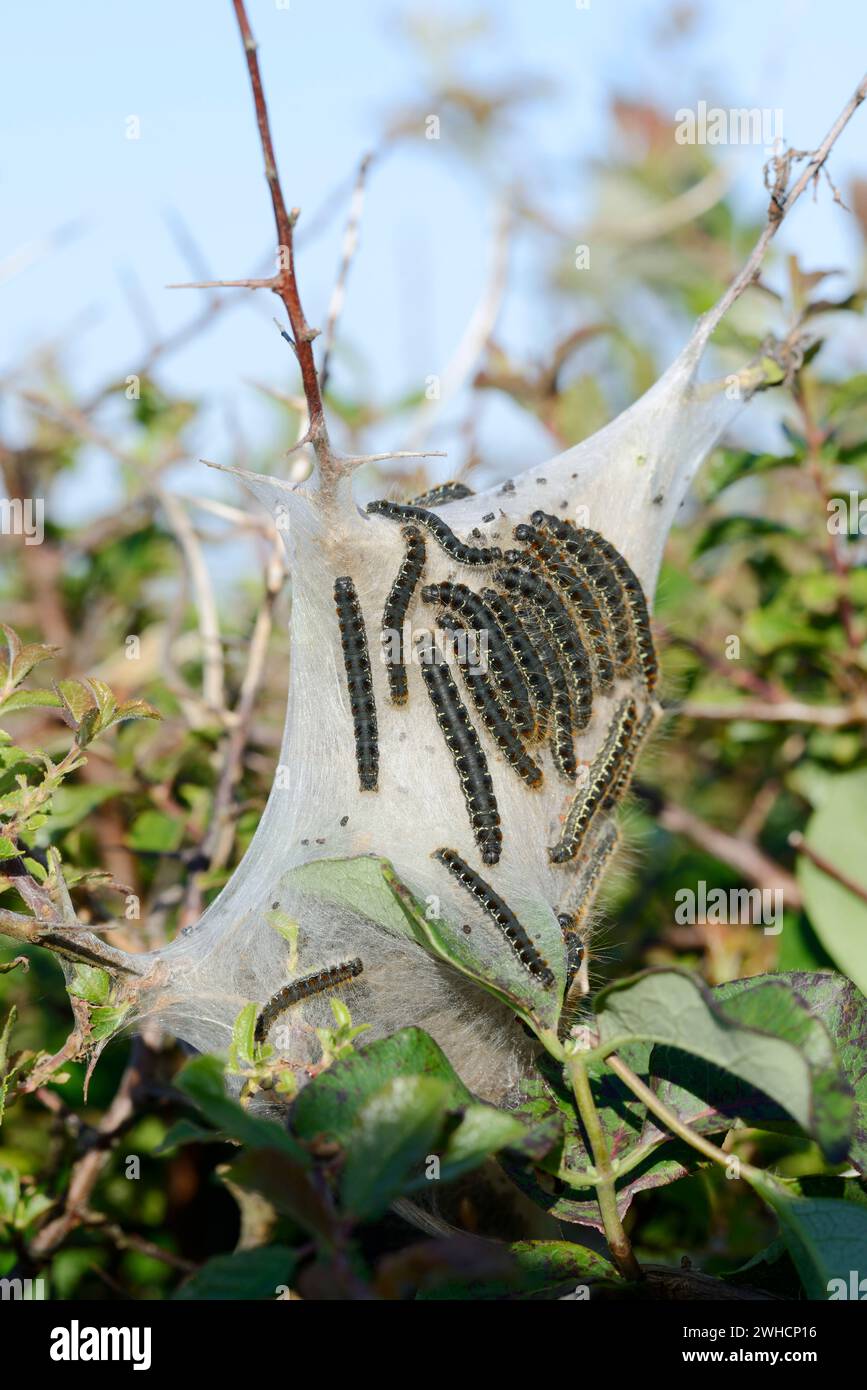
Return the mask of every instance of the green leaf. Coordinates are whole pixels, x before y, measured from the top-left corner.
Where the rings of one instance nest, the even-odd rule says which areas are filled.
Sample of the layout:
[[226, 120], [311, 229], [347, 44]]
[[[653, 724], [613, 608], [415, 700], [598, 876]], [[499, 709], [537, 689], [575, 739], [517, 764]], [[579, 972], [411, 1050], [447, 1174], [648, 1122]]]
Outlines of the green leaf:
[[366, 1102], [359, 1112], [348, 1140], [341, 1190], [343, 1202], [358, 1219], [371, 1219], [385, 1212], [393, 1200], [423, 1180], [423, 1166], [435, 1151], [445, 1122], [450, 1092], [447, 1084], [431, 1076], [394, 1076]]
[[407, 1028], [361, 1047], [350, 1057], [338, 1060], [301, 1090], [293, 1112], [293, 1131], [304, 1140], [321, 1135], [336, 1140], [345, 1146], [356, 1119], [366, 1102], [394, 1077], [400, 1075], [433, 1077], [447, 1085], [450, 1107], [457, 1108], [473, 1103], [472, 1095], [454, 1071], [441, 1049], [427, 1033], [415, 1028]]
[[160, 1143], [153, 1151], [155, 1155], [162, 1155], [171, 1153], [185, 1144], [198, 1142], [209, 1143], [218, 1142], [218, 1137], [213, 1130], [197, 1124], [185, 1118], [175, 1122], [168, 1130]]
[[219, 1130], [242, 1143], [254, 1147], [272, 1148], [305, 1165], [309, 1164], [308, 1155], [280, 1125], [273, 1121], [249, 1114], [226, 1094], [223, 1068], [218, 1058], [211, 1056], [200, 1056], [186, 1063], [176, 1079], [176, 1086], [192, 1100], [209, 1121]]
[[100, 1006], [92, 1008], [89, 1015], [90, 1035], [93, 1041], [102, 1041], [112, 1037], [123, 1025], [130, 1011], [130, 1004], [119, 1006]]
[[780, 535], [795, 535], [791, 528], [765, 517], [750, 515], [727, 515], [716, 519], [706, 527], [694, 549], [694, 557], [698, 558], [716, 547], [743, 541], [752, 541], [760, 537]]
[[6, 715], [20, 710], [41, 707], [60, 707], [62, 702], [59, 696], [53, 691], [39, 689], [30, 691], [17, 689], [0, 702], [0, 713]]
[[449, 1135], [442, 1157], [440, 1175], [441, 1181], [450, 1181], [461, 1174], [477, 1167], [489, 1157], [506, 1148], [520, 1148], [528, 1132], [517, 1117], [486, 1104], [476, 1104], [466, 1108], [458, 1125]]
[[134, 850], [158, 853], [172, 853], [178, 850], [183, 840], [185, 826], [176, 818], [150, 808], [138, 815], [133, 823], [127, 836], [127, 845]]
[[731, 1073], [778, 1103], [807, 1133], [816, 1139], [829, 1161], [836, 1162], [845, 1157], [853, 1116], [853, 1101], [827, 1038], [822, 1038], [806, 1010], [782, 981], [768, 981], [729, 1004], [717, 1000], [700, 980], [677, 969], [654, 968], [605, 988], [596, 1000], [599, 1046], [594, 1052], [599, 1058], [630, 1043], [647, 1042], [680, 1050]]
[[110, 1000], [111, 980], [107, 971], [99, 967], [78, 963], [74, 967], [68, 987], [69, 993], [94, 1005], [105, 1005]]
[[[805, 907], [821, 941], [842, 971], [851, 978], [863, 993], [867, 993], [867, 903], [849, 888], [819, 868], [804, 855], [798, 855], [796, 870], [804, 895]], [[808, 822], [805, 833], [806, 844], [847, 877], [867, 889], [867, 857], [864, 853], [864, 828], [867, 823], [867, 768], [834, 777], [831, 790]]]
[[11, 1006], [0, 1036], [0, 1124], [2, 1124], [5, 1112], [5, 1104], [10, 1081], [14, 1073], [9, 1070], [9, 1042], [16, 1015], [16, 1008]]
[[856, 1286], [867, 1267], [867, 1208], [854, 1203], [827, 1198], [802, 1198], [791, 1195], [783, 1185], [765, 1173], [755, 1173], [748, 1179], [779, 1217], [781, 1232], [809, 1299], [823, 1301], [832, 1298], [851, 1298], [850, 1279], [854, 1270]]
[[231, 1050], [231, 1057], [233, 1065], [239, 1068], [254, 1065], [257, 1046], [255, 1039], [255, 1029], [259, 1008], [258, 1004], [251, 1002], [240, 1011], [233, 1026]]
[[418, 1301], [518, 1299], [546, 1293], [553, 1297], [573, 1294], [581, 1287], [597, 1281], [618, 1281], [617, 1271], [604, 1257], [581, 1245], [565, 1241], [528, 1241], [517, 1242], [509, 1247], [510, 1265], [497, 1277], [479, 1272], [465, 1280], [457, 1278], [447, 1279], [430, 1289], [423, 1289], [417, 1296]]
[[16, 857], [20, 852], [13, 841], [6, 837], [0, 835], [0, 860], [10, 859]]
[[257, 1249], [238, 1251], [233, 1254], [216, 1256], [207, 1261], [174, 1295], [176, 1301], [206, 1300], [226, 1301], [275, 1299], [281, 1286], [286, 1286], [294, 1271], [297, 1261], [295, 1254], [289, 1247], [275, 1245]]

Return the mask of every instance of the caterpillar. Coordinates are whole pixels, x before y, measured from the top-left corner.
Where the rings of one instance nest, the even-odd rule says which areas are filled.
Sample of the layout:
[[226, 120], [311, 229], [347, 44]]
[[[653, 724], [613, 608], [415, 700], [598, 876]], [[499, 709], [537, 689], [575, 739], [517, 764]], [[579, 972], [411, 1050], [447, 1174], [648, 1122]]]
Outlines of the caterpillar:
[[583, 965], [586, 953], [584, 939], [579, 929], [579, 919], [575, 913], [558, 913], [558, 920], [566, 949], [567, 997], [572, 981]]
[[492, 781], [478, 736], [460, 696], [447, 664], [438, 658], [438, 653], [429, 649], [422, 652], [421, 672], [443, 736], [452, 755], [461, 784], [471, 826], [484, 863], [497, 864], [503, 848], [499, 814]]
[[595, 681], [600, 693], [608, 693], [612, 688], [615, 674], [612, 654], [600, 608], [589, 585], [562, 561], [562, 552], [533, 526], [522, 524], [514, 529], [513, 535], [528, 547], [530, 554], [540, 562], [553, 586], [568, 603], [587, 639]]
[[367, 513], [383, 515], [393, 520], [403, 520], [416, 523], [429, 531], [448, 555], [457, 562], [469, 566], [490, 567], [502, 557], [502, 551], [496, 547], [490, 548], [471, 546], [459, 540], [449, 526], [432, 512], [423, 507], [412, 504], [400, 504], [383, 500], [368, 503]]
[[349, 575], [335, 579], [334, 596], [340, 631], [347, 686], [353, 723], [357, 765], [361, 790], [376, 790], [378, 779], [378, 727], [366, 633], [363, 616], [354, 583]]
[[503, 934], [518, 958], [528, 971], [547, 989], [555, 984], [556, 978], [548, 963], [540, 953], [527, 932], [501, 897], [453, 850], [446, 848], [435, 850], [433, 857], [443, 864], [457, 881], [472, 895]]
[[591, 767], [586, 785], [578, 791], [568, 811], [560, 839], [548, 852], [552, 863], [563, 863], [575, 858], [584, 836], [594, 816], [604, 802], [613, 801], [612, 793], [624, 759], [628, 754], [637, 719], [637, 706], [634, 699], [628, 698], [620, 703], [603, 746]]
[[408, 526], [403, 528], [401, 533], [406, 543], [406, 553], [387, 598], [382, 619], [382, 635], [384, 644], [396, 644], [398, 652], [387, 653], [387, 673], [392, 703], [402, 705], [407, 701], [408, 687], [405, 660], [403, 625], [418, 582], [423, 572], [426, 558], [426, 545], [417, 527]]
[[[473, 668], [473, 663], [467, 655], [458, 655], [458, 662], [464, 682], [483, 723], [490, 733], [509, 764], [527, 785], [534, 788], [540, 786], [543, 780], [543, 772], [527, 753], [518, 734], [499, 702], [487, 675]], [[449, 632], [457, 635], [466, 634], [466, 628], [450, 614], [444, 613], [438, 617], [439, 626]]]
[[611, 857], [619, 844], [620, 836], [617, 826], [609, 821], [591, 843], [584, 861], [577, 875], [564, 910], [557, 915], [564, 932], [582, 929], [587, 918], [598, 883]]
[[509, 592], [528, 600], [541, 614], [562, 662], [562, 666], [568, 680], [573, 701], [576, 727], [580, 730], [586, 728], [592, 715], [592, 681], [589, 661], [584, 646], [566, 609], [549, 584], [537, 574], [519, 569], [495, 570], [494, 579]]
[[628, 745], [618, 768], [616, 779], [609, 793], [602, 802], [602, 809], [607, 810], [619, 801], [628, 789], [635, 763], [644, 741], [657, 714], [658, 707], [650, 705], [645, 711]]
[[431, 508], [475, 495], [473, 489], [463, 483], [455, 481], [448, 481], [433, 487], [421, 495], [412, 499], [410, 505], [427, 508]]
[[486, 634], [488, 654], [494, 677], [508, 704], [516, 724], [522, 733], [530, 732], [534, 726], [530, 697], [519, 670], [510, 653], [506, 639], [493, 613], [484, 601], [464, 584], [443, 582], [426, 586], [422, 590], [422, 599], [427, 603], [438, 604], [451, 609], [466, 619], [470, 626]]
[[593, 550], [608, 562], [614, 570], [625, 594], [631, 617], [634, 638], [639, 664], [646, 688], [650, 694], [655, 688], [658, 678], [658, 666], [653, 639], [647, 602], [639, 580], [621, 553], [598, 532], [588, 529], [583, 533]]
[[[557, 653], [542, 629], [537, 611], [528, 605], [520, 604], [520, 614], [527, 634], [541, 663], [551, 690], [550, 713], [552, 717], [552, 729], [549, 741], [555, 766], [559, 773], [568, 781], [574, 781], [577, 773], [577, 766], [574, 750], [574, 733], [572, 719], [572, 705], [568, 685]], [[545, 730], [544, 723], [539, 729], [540, 736], [544, 735]], [[547, 710], [543, 718], [547, 724]]]
[[257, 1017], [253, 1036], [257, 1043], [263, 1043], [272, 1024], [276, 1017], [293, 1005], [316, 994], [323, 992], [363, 973], [363, 963], [359, 957], [343, 963], [326, 968], [294, 981], [278, 990], [261, 1009]]
[[509, 646], [529, 692], [535, 710], [537, 735], [543, 732], [553, 697], [553, 692], [542, 662], [524, 625], [516, 610], [506, 598], [492, 589], [483, 589], [480, 596], [494, 615]]
[[614, 643], [615, 673], [620, 677], [629, 675], [633, 669], [635, 654], [632, 625], [625, 595], [615, 569], [604, 561], [604, 557], [590, 545], [585, 532], [556, 516], [537, 509], [531, 516], [531, 522], [542, 531], [548, 531], [554, 536], [565, 553], [573, 559], [598, 597], [607, 616]]

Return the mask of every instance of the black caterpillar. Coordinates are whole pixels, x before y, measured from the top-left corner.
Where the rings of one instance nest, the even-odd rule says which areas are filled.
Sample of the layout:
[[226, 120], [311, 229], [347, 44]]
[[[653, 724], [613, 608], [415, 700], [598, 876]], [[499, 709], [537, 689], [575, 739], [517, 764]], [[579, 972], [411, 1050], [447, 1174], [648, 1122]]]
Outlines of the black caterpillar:
[[284, 986], [273, 995], [261, 1009], [255, 1023], [254, 1036], [256, 1043], [263, 1043], [275, 1018], [291, 1006], [311, 996], [325, 991], [361, 974], [364, 966], [359, 957], [347, 962], [318, 971]]
[[430, 649], [421, 653], [421, 672], [443, 736], [452, 755], [461, 784], [471, 826], [484, 863], [491, 865], [499, 861], [502, 848], [502, 834], [493, 784], [478, 736], [460, 696], [447, 664], [438, 658], [438, 653]]
[[592, 715], [592, 676], [586, 651], [567, 610], [550, 585], [539, 575], [530, 571], [511, 568], [495, 571], [494, 578], [508, 592], [525, 600], [538, 610], [544, 621], [568, 681], [573, 703], [576, 727], [580, 730], [586, 728]]
[[448, 555], [458, 563], [475, 567], [490, 567], [502, 558], [501, 549], [494, 547], [490, 548], [471, 546], [459, 540], [449, 526], [432, 512], [423, 507], [412, 504], [402, 504], [382, 500], [369, 503], [367, 509], [368, 513], [383, 515], [391, 519], [414, 522], [428, 530]]
[[529, 787], [542, 786], [543, 772], [526, 752], [519, 735], [499, 701], [487, 675], [474, 668], [474, 664], [466, 649], [460, 650], [461, 639], [465, 644], [468, 636], [467, 629], [449, 613], [443, 613], [438, 616], [438, 626], [458, 637], [457, 658], [464, 682], [480, 717], [509, 764]]
[[632, 626], [625, 596], [616, 572], [590, 544], [585, 533], [560, 518], [542, 511], [535, 511], [530, 519], [535, 527], [554, 536], [563, 552], [574, 562], [597, 597], [607, 617], [614, 644], [615, 669], [618, 676], [628, 676], [633, 669], [635, 656]]
[[425, 586], [422, 590], [422, 601], [432, 604], [438, 604], [451, 609], [465, 618], [470, 626], [486, 634], [489, 661], [497, 683], [508, 703], [516, 724], [521, 732], [528, 733], [534, 728], [534, 722], [530, 698], [519, 669], [512, 655], [505, 637], [492, 611], [484, 601], [464, 584], [444, 582]]
[[619, 706], [604, 744], [591, 767], [587, 783], [576, 795], [569, 809], [560, 839], [555, 846], [549, 848], [549, 857], [553, 863], [563, 863], [575, 857], [594, 815], [613, 793], [624, 758], [627, 756], [637, 723], [637, 707], [634, 699], [628, 697]]
[[453, 849], [438, 849], [433, 854], [476, 900], [501, 931], [525, 968], [547, 988], [555, 985], [556, 977], [524, 928], [504, 901]]
[[[426, 551], [424, 539], [416, 527], [408, 526], [401, 530], [406, 543], [406, 552], [386, 601], [382, 620], [383, 640], [392, 650], [387, 653], [387, 673], [392, 703], [405, 704], [408, 690], [403, 627], [415, 590], [424, 570]], [[398, 646], [396, 656], [393, 647], [394, 643]]]
[[366, 633], [363, 617], [352, 577], [344, 576], [335, 580], [334, 591], [354, 734], [357, 765], [361, 790], [376, 790], [378, 781], [378, 727]]
[[594, 677], [600, 693], [610, 693], [614, 679], [614, 664], [603, 617], [590, 585], [564, 563], [561, 551], [534, 527], [522, 524], [514, 528], [514, 536], [528, 547], [532, 555], [543, 567], [553, 586], [566, 601], [574, 613], [587, 639]]
[[421, 495], [412, 499], [410, 505], [427, 508], [431, 508], [475, 495], [472, 488], [463, 483], [455, 481], [448, 481], [433, 487]]

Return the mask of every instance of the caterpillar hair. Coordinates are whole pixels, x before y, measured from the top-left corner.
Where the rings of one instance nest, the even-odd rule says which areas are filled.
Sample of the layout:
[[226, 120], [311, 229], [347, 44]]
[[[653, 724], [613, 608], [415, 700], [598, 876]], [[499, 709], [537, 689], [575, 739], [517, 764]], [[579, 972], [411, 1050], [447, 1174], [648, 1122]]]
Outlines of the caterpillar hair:
[[411, 500], [411, 505], [427, 508], [431, 508], [475, 495], [473, 489], [463, 483], [455, 481], [448, 481], [433, 487], [421, 495]]
[[602, 613], [590, 585], [563, 561], [563, 552], [531, 525], [521, 524], [514, 529], [514, 536], [528, 547], [530, 555], [539, 561], [555, 589], [566, 602], [586, 638], [595, 681], [600, 693], [608, 693], [612, 688], [615, 674], [612, 654]]
[[574, 562], [599, 600], [607, 617], [614, 644], [615, 669], [618, 676], [631, 675], [635, 659], [633, 629], [626, 597], [615, 568], [606, 562], [601, 552], [590, 544], [585, 530], [579, 530], [559, 517], [537, 510], [531, 516], [532, 523], [543, 532], [549, 532], [555, 537], [562, 549]]
[[504, 901], [453, 849], [437, 849], [432, 856], [443, 864], [464, 888], [472, 895], [503, 934], [518, 958], [528, 971], [547, 988], [555, 984], [556, 978], [548, 963], [540, 953], [524, 927]]
[[[541, 786], [543, 779], [542, 771], [527, 753], [517, 731], [500, 703], [487, 675], [473, 668], [473, 663], [469, 656], [457, 654], [457, 659], [463, 680], [480, 717], [508, 763], [528, 786], [535, 788]], [[456, 635], [466, 634], [466, 628], [448, 612], [438, 616], [438, 623], [441, 628]]]
[[590, 666], [586, 651], [569, 613], [550, 585], [538, 574], [519, 569], [495, 570], [494, 578], [507, 592], [525, 599], [539, 611], [561, 661], [562, 667], [568, 681], [574, 709], [575, 724], [578, 730], [586, 728], [592, 715], [592, 679]]
[[462, 583], [443, 582], [426, 586], [422, 590], [422, 599], [427, 603], [442, 605], [461, 615], [471, 627], [486, 634], [488, 658], [497, 684], [507, 702], [517, 727], [525, 734], [533, 729], [534, 721], [529, 693], [503, 633], [492, 611], [480, 597]]
[[334, 591], [353, 726], [359, 782], [362, 791], [377, 789], [379, 752], [377, 719], [366, 633], [363, 617], [354, 583], [349, 575], [335, 579]]
[[551, 862], [562, 863], [574, 859], [595, 814], [609, 797], [618, 777], [623, 759], [627, 755], [637, 720], [637, 708], [635, 700], [630, 697], [622, 701], [618, 707], [611, 727], [602, 748], [593, 763], [585, 786], [577, 793], [568, 811], [561, 836], [556, 845], [548, 848]]
[[426, 508], [412, 504], [400, 504], [383, 500], [368, 503], [367, 513], [383, 515], [390, 519], [414, 522], [423, 527], [434, 537], [445, 552], [458, 563], [474, 567], [489, 567], [501, 559], [502, 551], [495, 547], [487, 548], [468, 545], [458, 539], [447, 524]]
[[593, 550], [608, 563], [615, 572], [625, 595], [631, 618], [634, 639], [640, 668], [647, 690], [652, 693], [656, 685], [658, 677], [658, 667], [646, 599], [639, 580], [621, 553], [598, 532], [586, 528], [584, 535]]
[[421, 672], [443, 737], [452, 755], [463, 793], [471, 826], [484, 863], [495, 864], [499, 861], [502, 849], [502, 836], [499, 812], [487, 763], [477, 732], [470, 719], [447, 664], [441, 660], [435, 650], [422, 651]]
[[495, 617], [506, 640], [529, 691], [535, 714], [537, 735], [544, 732], [553, 696], [552, 690], [542, 662], [515, 607], [502, 595], [492, 589], [482, 589], [481, 597]]
[[402, 529], [402, 534], [406, 542], [406, 552], [386, 601], [382, 619], [383, 641], [397, 642], [397, 654], [395, 659], [388, 657], [387, 670], [391, 699], [394, 704], [404, 704], [407, 698], [408, 688], [404, 646], [404, 622], [415, 591], [424, 569], [426, 554], [425, 542], [418, 529], [412, 525]]
[[305, 999], [335, 987], [363, 973], [363, 963], [359, 957], [343, 963], [326, 968], [292, 982], [278, 990], [259, 1011], [253, 1035], [257, 1043], [263, 1043], [276, 1017], [293, 1005]]

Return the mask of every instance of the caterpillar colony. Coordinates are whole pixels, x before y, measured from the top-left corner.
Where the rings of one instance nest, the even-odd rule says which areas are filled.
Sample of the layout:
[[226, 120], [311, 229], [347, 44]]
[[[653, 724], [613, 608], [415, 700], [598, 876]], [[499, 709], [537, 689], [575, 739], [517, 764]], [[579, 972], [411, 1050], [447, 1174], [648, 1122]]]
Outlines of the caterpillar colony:
[[[430, 857], [464, 889], [476, 911], [498, 932], [499, 951], [511, 956], [546, 992], [560, 988], [565, 999], [560, 1031], [569, 1025], [571, 1004], [587, 990], [588, 939], [593, 895], [617, 845], [616, 810], [627, 793], [636, 759], [660, 711], [654, 696], [657, 666], [647, 604], [639, 581], [622, 555], [596, 531], [540, 509], [486, 538], [476, 527], [465, 540], [429, 508], [470, 495], [464, 484], [446, 483], [408, 504], [376, 500], [366, 510], [386, 526], [399, 528], [404, 551], [380, 613], [364, 612], [352, 575], [342, 575], [334, 583], [334, 603], [348, 704], [344, 754], [355, 762], [359, 789], [379, 795], [379, 723], [368, 636], [380, 627], [391, 718], [399, 720], [412, 699], [427, 699], [431, 738], [441, 738], [454, 763], [454, 821], [466, 818], [479, 868], [455, 850], [431, 843]], [[494, 776], [503, 770], [518, 778], [528, 798], [551, 783], [562, 788], [547, 842], [537, 848], [563, 874], [557, 900], [549, 904], [559, 928], [562, 956], [559, 974], [550, 967], [541, 943], [496, 888], [496, 871], [505, 843]], [[329, 966], [283, 987], [262, 1007], [256, 1027], [261, 1041], [277, 1015], [361, 971], [360, 964]], [[595, 757], [583, 757], [588, 731], [595, 732]], [[414, 659], [420, 668], [420, 689], [414, 691], [409, 676]]]

